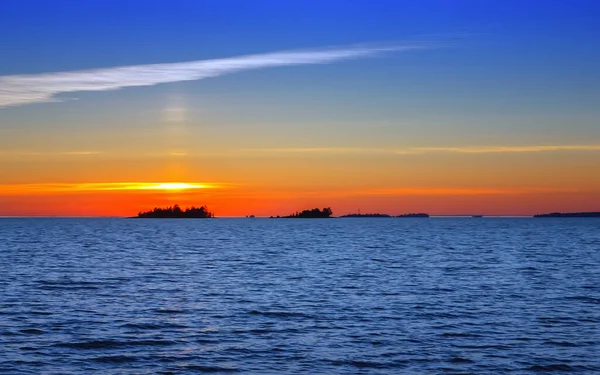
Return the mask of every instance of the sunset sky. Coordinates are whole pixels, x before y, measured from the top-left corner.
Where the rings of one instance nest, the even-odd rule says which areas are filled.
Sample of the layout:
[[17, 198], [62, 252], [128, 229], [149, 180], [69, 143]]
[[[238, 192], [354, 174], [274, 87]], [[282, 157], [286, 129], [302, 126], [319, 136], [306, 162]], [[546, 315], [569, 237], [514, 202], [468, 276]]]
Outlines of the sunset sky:
[[520, 215], [557, 211], [600, 211], [600, 4], [596, 1], [484, 1], [317, 0], [209, 1], [63, 1], [1, 0], [0, 5], [0, 215], [126, 216], [161, 205], [205, 205], [218, 216], [281, 215], [308, 208], [330, 206], [336, 215], [357, 212], [456, 214]]

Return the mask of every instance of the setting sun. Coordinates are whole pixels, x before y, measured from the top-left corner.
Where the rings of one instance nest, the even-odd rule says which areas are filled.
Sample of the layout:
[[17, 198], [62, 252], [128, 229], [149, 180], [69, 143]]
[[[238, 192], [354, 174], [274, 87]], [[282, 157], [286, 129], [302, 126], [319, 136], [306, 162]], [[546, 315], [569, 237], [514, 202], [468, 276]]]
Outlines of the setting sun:
[[152, 183], [148, 183], [144, 184], [140, 184], [139, 189], [148, 190], [178, 190], [199, 189], [203, 189], [207, 188], [214, 187], [206, 184], [184, 183], [160, 183], [156, 184]]

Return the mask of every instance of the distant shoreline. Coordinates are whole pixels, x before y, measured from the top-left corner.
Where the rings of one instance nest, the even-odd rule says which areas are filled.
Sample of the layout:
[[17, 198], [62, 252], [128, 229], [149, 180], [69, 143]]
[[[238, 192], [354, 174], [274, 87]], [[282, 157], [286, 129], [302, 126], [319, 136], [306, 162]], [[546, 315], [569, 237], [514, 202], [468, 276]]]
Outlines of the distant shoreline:
[[600, 212], [583, 212], [567, 213], [555, 212], [553, 213], [541, 214], [537, 214], [532, 217], [536, 218], [600, 218]]
[[[21, 215], [7, 216], [0, 216], [0, 219], [141, 219], [137, 216], [120, 216], [116, 215], [104, 216], [92, 216], [88, 215], [82, 216], [71, 216], [49, 215], [33, 215], [27, 216]], [[548, 218], [598, 218], [599, 216], [552, 216], [529, 215], [485, 215], [484, 219], [508, 219], [512, 218], [519, 219]], [[471, 219], [474, 215], [437, 215], [433, 214], [428, 218], [435, 219]], [[219, 216], [217, 217], [211, 217], [211, 219], [249, 219], [245, 216]], [[195, 218], [179, 217], [174, 217], [170, 218], [154, 218], [157, 219], [193, 219]], [[269, 216], [256, 216], [255, 219], [267, 219], [272, 218]], [[372, 217], [358, 217], [364, 219], [374, 218]], [[332, 219], [342, 218], [340, 217], [329, 217]], [[390, 216], [391, 220], [397, 216]], [[142, 218], [146, 220], [151, 218]], [[279, 218], [284, 218], [280, 216]], [[545, 215], [549, 214], [541, 214]]]

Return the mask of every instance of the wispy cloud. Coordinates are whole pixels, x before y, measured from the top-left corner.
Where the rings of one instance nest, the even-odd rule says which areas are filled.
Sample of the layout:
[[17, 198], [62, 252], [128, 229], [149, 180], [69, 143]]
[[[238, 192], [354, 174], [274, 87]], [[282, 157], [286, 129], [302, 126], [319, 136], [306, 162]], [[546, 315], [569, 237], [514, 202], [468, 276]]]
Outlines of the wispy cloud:
[[353, 188], [345, 189], [291, 190], [267, 186], [249, 186], [230, 183], [202, 182], [105, 182], [103, 183], [46, 183], [0, 184], [0, 196], [11, 196], [94, 193], [129, 192], [134, 193], [153, 192], [157, 193], [161, 192], [192, 193], [209, 189], [213, 194], [224, 195], [231, 197], [269, 197], [269, 199], [286, 199], [292, 195], [298, 197], [325, 197], [330, 198], [368, 196], [471, 196], [563, 194], [588, 193], [592, 191], [578, 188], [564, 187], [538, 187], [534, 186], [512, 187], [476, 187], [471, 186], [459, 187], [448, 187], [416, 186], [373, 188], [357, 189]]
[[99, 155], [104, 153], [97, 151], [68, 151], [48, 152], [26, 151], [1, 151], [0, 156], [13, 156], [17, 157], [36, 156], [40, 156], [44, 157], [49, 156], [86, 156]]
[[291, 147], [289, 148], [276, 148], [254, 149], [244, 149], [239, 151], [239, 153], [246, 154], [386, 154], [395, 153], [398, 151], [383, 148], [379, 149], [375, 148], [342, 147], [308, 147], [304, 148], [300, 147]]
[[204, 182], [200, 183], [170, 182], [106, 182], [104, 183], [44, 183], [22, 184], [0, 184], [0, 195], [27, 194], [68, 193], [96, 192], [125, 191], [184, 191], [202, 189], [221, 189], [231, 186], [231, 184], [215, 183], [210, 183]]
[[582, 191], [580, 189], [564, 188], [528, 187], [502, 187], [498, 188], [478, 187], [443, 187], [439, 188], [433, 187], [410, 187], [408, 188], [389, 188], [366, 190], [361, 192], [361, 194], [368, 195], [441, 195], [445, 196], [470, 195], [510, 195], [533, 194], [571, 193], [577, 193]]
[[505, 146], [471, 147], [425, 147], [409, 149], [418, 152], [441, 152], [464, 153], [524, 153], [539, 152], [562, 151], [600, 151], [600, 145], [595, 145], [551, 145], [517, 146]]
[[302, 148], [298, 147], [284, 148], [250, 149], [242, 150], [242, 153], [254, 154], [258, 155], [263, 154], [313, 154], [317, 155], [338, 154], [368, 154], [397, 155], [414, 155], [432, 153], [453, 153], [474, 154], [497, 153], [526, 153], [545, 152], [568, 151], [600, 151], [600, 144], [592, 144], [588, 145], [544, 145], [522, 146], [477, 146], [455, 147], [418, 147], [396, 148], [371, 148], [349, 147], [322, 147]]
[[45, 157], [56, 156], [75, 157], [79, 156], [130, 157], [186, 157], [190, 158], [205, 157], [268, 157], [276, 155], [309, 156], [368, 155], [394, 156], [403, 155], [422, 155], [435, 153], [474, 154], [529, 153], [556, 152], [600, 152], [600, 145], [592, 144], [588, 145], [556, 145], [510, 146], [477, 146], [455, 147], [423, 147], [389, 148], [334, 147], [298, 147], [237, 149], [220, 151], [207, 151], [167, 150], [150, 153], [142, 153], [127, 151], [59, 151], [55, 152], [35, 151], [0, 151], [0, 157]]
[[374, 46], [364, 45], [312, 50], [287, 51], [250, 55], [219, 59], [203, 60], [187, 62], [128, 66], [89, 70], [25, 75], [0, 76], [0, 107], [17, 106], [31, 103], [59, 101], [57, 94], [82, 91], [104, 91], [139, 86], [150, 86], [165, 83], [197, 80], [247, 70], [283, 66], [307, 64], [324, 64], [343, 60], [361, 58], [385, 52], [407, 51], [434, 47], [437, 44], [430, 42], [412, 42], [403, 44]]

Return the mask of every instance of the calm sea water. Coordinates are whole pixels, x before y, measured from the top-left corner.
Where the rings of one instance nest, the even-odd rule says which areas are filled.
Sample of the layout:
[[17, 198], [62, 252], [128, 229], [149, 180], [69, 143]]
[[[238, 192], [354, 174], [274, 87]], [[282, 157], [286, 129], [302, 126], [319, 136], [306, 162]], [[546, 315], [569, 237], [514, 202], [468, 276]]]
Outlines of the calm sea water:
[[64, 219], [0, 219], [0, 374], [150, 374], [211, 373], [278, 374], [291, 373], [314, 374], [361, 373], [368, 374], [484, 374], [564, 372], [600, 374], [600, 219], [461, 219], [435, 218], [427, 219], [357, 219], [301, 220], [239, 219], [192, 220]]

